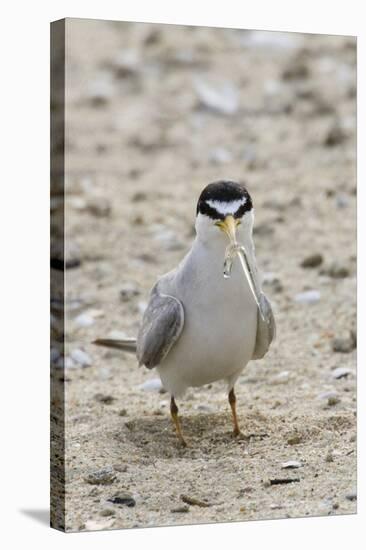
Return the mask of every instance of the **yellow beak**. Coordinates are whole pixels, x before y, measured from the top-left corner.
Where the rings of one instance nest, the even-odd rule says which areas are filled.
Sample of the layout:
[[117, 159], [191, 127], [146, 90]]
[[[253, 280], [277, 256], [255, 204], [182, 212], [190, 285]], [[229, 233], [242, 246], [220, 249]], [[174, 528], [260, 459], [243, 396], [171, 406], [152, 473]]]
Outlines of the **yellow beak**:
[[220, 228], [221, 230], [225, 232], [229, 239], [231, 244], [235, 244], [237, 243], [236, 238], [236, 228], [238, 224], [238, 223], [234, 218], [232, 215], [227, 215], [224, 220], [216, 223]]

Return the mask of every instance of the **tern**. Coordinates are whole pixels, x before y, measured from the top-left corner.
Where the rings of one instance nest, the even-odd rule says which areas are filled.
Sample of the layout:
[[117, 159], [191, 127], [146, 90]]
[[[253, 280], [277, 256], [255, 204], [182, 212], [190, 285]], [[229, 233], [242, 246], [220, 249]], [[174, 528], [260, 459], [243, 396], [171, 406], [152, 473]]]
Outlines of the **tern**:
[[[198, 199], [195, 224], [196, 236], [189, 251], [177, 267], [159, 278], [152, 289], [147, 307], [143, 315], [137, 337], [123, 340], [111, 339], [97, 339], [94, 344], [136, 353], [138, 364], [158, 371], [163, 387], [170, 393], [170, 412], [181, 446], [186, 446], [175, 398], [182, 396], [188, 387], [198, 387], [220, 380], [226, 381], [234, 428], [233, 436], [241, 435], [236, 409], [235, 383], [249, 361], [263, 358], [275, 336], [275, 322], [270, 303], [262, 291], [260, 275], [257, 268], [253, 238], [254, 211], [252, 199], [244, 185], [233, 181], [221, 180], [206, 185]], [[222, 270], [230, 257], [230, 269]], [[238, 258], [232, 256], [238, 251]]]

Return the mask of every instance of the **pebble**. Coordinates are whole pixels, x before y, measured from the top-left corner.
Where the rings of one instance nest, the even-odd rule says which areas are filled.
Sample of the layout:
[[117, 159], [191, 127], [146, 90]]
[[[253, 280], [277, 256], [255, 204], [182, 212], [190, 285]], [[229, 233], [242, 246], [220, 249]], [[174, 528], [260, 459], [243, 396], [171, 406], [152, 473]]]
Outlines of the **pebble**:
[[126, 507], [134, 507], [136, 504], [136, 502], [132, 495], [128, 493], [118, 493], [112, 497], [108, 499], [108, 502], [115, 504], [128, 506]]
[[272, 378], [272, 383], [279, 384], [284, 384], [288, 382], [290, 378], [290, 372], [288, 371], [283, 371], [281, 372]]
[[332, 377], [336, 379], [340, 379], [346, 377], [351, 374], [352, 374], [352, 369], [340, 367], [335, 369], [332, 372]]
[[70, 354], [71, 359], [77, 363], [84, 367], [87, 367], [92, 365], [92, 360], [88, 354], [84, 351], [81, 349], [74, 349]]
[[300, 435], [296, 434], [292, 436], [291, 436], [287, 439], [287, 443], [290, 445], [296, 445], [301, 443], [302, 442], [302, 438]]
[[213, 85], [201, 79], [196, 79], [194, 82], [194, 88], [201, 104], [202, 105], [209, 110], [215, 113], [223, 115], [233, 115], [238, 111], [239, 105], [239, 94], [237, 88], [230, 82], [225, 81], [218, 84]]
[[114, 508], [109, 507], [105, 507], [100, 511], [100, 515], [104, 517], [112, 516], [115, 515], [115, 510], [112, 509]]
[[286, 32], [268, 31], [261, 31], [257, 30], [253, 31], [244, 30], [240, 36], [240, 42], [242, 46], [255, 49], [256, 50], [259, 48], [267, 49], [271, 51], [274, 49], [283, 50], [291, 50], [299, 48], [304, 38], [299, 34]]
[[89, 199], [87, 206], [87, 210], [93, 215], [101, 218], [110, 216], [111, 210], [111, 205], [107, 198], [101, 197]]
[[330, 463], [334, 461], [333, 451], [332, 453], [331, 449], [329, 452], [328, 450], [327, 456], [326, 454], [325, 461], [328, 463]]
[[347, 135], [344, 130], [340, 125], [338, 122], [334, 122], [333, 124], [328, 130], [324, 139], [324, 145], [328, 147], [333, 147], [343, 143], [347, 138]]
[[357, 491], [356, 489], [346, 494], [345, 497], [348, 500], [353, 501], [357, 500]]
[[338, 337], [333, 339], [332, 344], [332, 349], [334, 352], [345, 353], [349, 353], [355, 349], [356, 348], [356, 344], [355, 337], [351, 331], [349, 337], [345, 338]]
[[232, 161], [232, 154], [226, 149], [222, 147], [217, 147], [210, 152], [209, 159], [213, 164], [224, 164], [228, 163]]
[[180, 250], [185, 246], [179, 240], [175, 232], [171, 230], [158, 226], [153, 232], [154, 234], [154, 238], [160, 242], [163, 246], [165, 250], [170, 251], [175, 251]]
[[138, 287], [133, 283], [125, 283], [120, 290], [120, 297], [123, 302], [127, 302], [131, 300], [140, 294], [140, 291]]
[[118, 54], [113, 60], [112, 65], [117, 78], [129, 78], [138, 76], [141, 66], [141, 62], [139, 54], [137, 50], [131, 49], [127, 49]]
[[92, 105], [96, 107], [103, 106], [109, 103], [113, 96], [114, 91], [112, 83], [107, 79], [103, 77], [99, 77], [90, 83], [88, 87], [87, 94], [87, 98]]
[[262, 280], [262, 284], [266, 286], [270, 286], [273, 291], [273, 292], [278, 293], [283, 291], [283, 285], [281, 281], [275, 274], [271, 273], [265, 273]]
[[323, 392], [318, 395], [318, 399], [325, 400], [333, 399], [338, 397], [338, 392], [336, 391], [331, 390], [329, 391]]
[[260, 223], [262, 224], [257, 224], [253, 229], [253, 234], [260, 237], [265, 237], [270, 235], [274, 233], [274, 228], [268, 224], [266, 223]]
[[106, 467], [89, 473], [84, 479], [87, 483], [95, 485], [109, 485], [116, 481], [116, 475], [114, 469], [110, 465]]
[[287, 67], [283, 72], [282, 75], [283, 80], [298, 80], [307, 78], [309, 75], [309, 70], [307, 64], [303, 61], [297, 58], [295, 58]]
[[145, 391], [154, 392], [154, 391], [159, 392], [163, 387], [160, 378], [154, 378], [152, 379], [146, 380], [144, 383], [138, 386], [138, 389]]
[[114, 464], [113, 467], [116, 471], [122, 473], [126, 473], [128, 469], [127, 465], [125, 464]]
[[111, 518], [109, 521], [100, 522], [93, 520], [89, 520], [85, 522], [84, 526], [84, 530], [89, 531], [99, 531], [108, 529], [112, 527], [115, 520]]
[[62, 368], [69, 369], [76, 368], [76, 366], [74, 362], [71, 358], [72, 357], [65, 357], [63, 360], [62, 356], [58, 361], [56, 366], [58, 367], [56, 368]]
[[345, 278], [349, 276], [350, 275], [350, 271], [348, 267], [342, 265], [336, 262], [333, 262], [329, 267], [325, 268], [323, 268], [320, 272], [321, 275], [325, 275], [330, 277], [333, 278]]
[[349, 204], [349, 200], [347, 196], [343, 193], [341, 193], [336, 196], [336, 206], [341, 209], [343, 208], [347, 208]]
[[298, 461], [291, 460], [283, 463], [282, 462], [281, 468], [284, 469], [295, 469], [303, 467], [303, 465], [302, 463]]
[[173, 513], [185, 513], [189, 512], [189, 506], [185, 505], [181, 506], [179, 506], [171, 509], [170, 512]]
[[306, 268], [312, 268], [317, 267], [322, 264], [323, 260], [323, 258], [322, 254], [316, 253], [315, 253], [306, 257], [301, 263], [301, 267]]
[[142, 202], [147, 200], [148, 199], [148, 195], [143, 191], [137, 191], [132, 195], [131, 200], [133, 202]]
[[327, 402], [328, 406], [334, 406], [340, 402], [340, 398], [338, 397], [329, 397]]
[[74, 319], [74, 321], [78, 326], [83, 327], [88, 327], [93, 325], [95, 321], [93, 317], [89, 314], [86, 312], [84, 312], [80, 314]]
[[139, 301], [137, 305], [139, 313], [142, 315], [143, 315], [148, 305], [149, 304], [145, 301]]
[[299, 303], [304, 304], [313, 304], [319, 301], [321, 297], [320, 291], [316, 290], [310, 290], [296, 294], [294, 300]]
[[112, 396], [107, 394], [98, 393], [94, 395], [94, 399], [99, 402], [105, 404], [110, 404], [116, 399]]

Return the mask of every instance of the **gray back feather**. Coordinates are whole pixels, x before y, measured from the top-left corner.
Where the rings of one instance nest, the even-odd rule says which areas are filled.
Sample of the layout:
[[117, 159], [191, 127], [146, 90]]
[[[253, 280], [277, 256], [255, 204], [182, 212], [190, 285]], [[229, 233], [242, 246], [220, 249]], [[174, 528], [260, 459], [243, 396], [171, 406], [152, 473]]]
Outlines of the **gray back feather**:
[[148, 306], [144, 314], [137, 338], [137, 348], [136, 353], [140, 365], [144, 365], [150, 369], [160, 364], [166, 356], [173, 345], [179, 337], [182, 331], [184, 323], [184, 310], [181, 302], [177, 299], [169, 295], [159, 294], [155, 287], [152, 292]]
[[276, 332], [276, 326], [274, 317], [270, 303], [262, 291], [259, 298], [260, 299], [261, 309], [265, 318], [263, 319], [258, 310], [257, 319], [257, 330], [255, 347], [252, 359], [261, 359], [267, 352], [272, 341], [274, 340]]

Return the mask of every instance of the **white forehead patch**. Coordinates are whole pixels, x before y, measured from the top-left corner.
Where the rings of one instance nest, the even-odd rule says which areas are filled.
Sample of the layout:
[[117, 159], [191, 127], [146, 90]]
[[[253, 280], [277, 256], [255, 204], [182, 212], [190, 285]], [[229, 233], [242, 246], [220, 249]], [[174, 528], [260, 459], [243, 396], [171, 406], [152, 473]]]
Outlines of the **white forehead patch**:
[[240, 207], [245, 204], [247, 200], [245, 196], [240, 199], [226, 202], [217, 200], [207, 200], [205, 201], [210, 207], [215, 209], [219, 214], [224, 215], [235, 214]]

